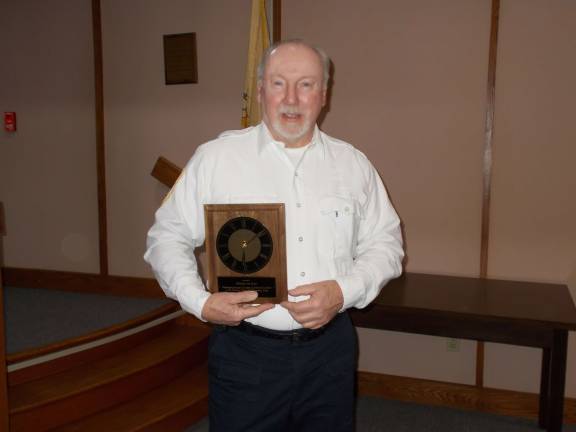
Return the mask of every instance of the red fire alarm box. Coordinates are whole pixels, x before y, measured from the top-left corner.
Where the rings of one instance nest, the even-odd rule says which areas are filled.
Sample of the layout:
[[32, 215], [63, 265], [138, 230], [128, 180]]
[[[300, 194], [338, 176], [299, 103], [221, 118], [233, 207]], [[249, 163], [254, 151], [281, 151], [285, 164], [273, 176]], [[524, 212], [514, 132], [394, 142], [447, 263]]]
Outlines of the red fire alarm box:
[[4, 125], [5, 131], [10, 132], [14, 132], [17, 130], [16, 121], [16, 113], [14, 112], [4, 112]]

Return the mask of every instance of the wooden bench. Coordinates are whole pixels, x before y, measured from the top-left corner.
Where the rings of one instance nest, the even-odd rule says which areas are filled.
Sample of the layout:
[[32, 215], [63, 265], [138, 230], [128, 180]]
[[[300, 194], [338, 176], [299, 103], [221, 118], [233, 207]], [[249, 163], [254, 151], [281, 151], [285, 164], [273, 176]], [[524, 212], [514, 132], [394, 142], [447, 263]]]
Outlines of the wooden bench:
[[539, 426], [551, 432], [558, 432], [562, 430], [568, 335], [568, 330], [576, 330], [576, 308], [566, 285], [495, 280], [408, 273], [388, 284], [374, 302], [365, 310], [353, 310], [351, 314], [354, 325], [361, 327], [500, 343], [539, 348], [543, 350], [540, 391]]

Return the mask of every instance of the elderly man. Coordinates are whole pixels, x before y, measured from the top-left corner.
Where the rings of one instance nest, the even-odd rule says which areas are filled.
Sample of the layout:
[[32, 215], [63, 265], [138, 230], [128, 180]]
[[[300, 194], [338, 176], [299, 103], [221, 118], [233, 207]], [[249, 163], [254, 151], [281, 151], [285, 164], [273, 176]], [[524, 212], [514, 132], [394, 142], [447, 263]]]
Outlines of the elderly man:
[[[215, 324], [209, 351], [210, 388], [210, 427], [212, 431], [315, 431], [352, 431], [354, 414], [354, 382], [357, 353], [356, 335], [346, 312], [351, 307], [362, 308], [369, 304], [388, 281], [400, 274], [403, 255], [400, 223], [376, 171], [364, 155], [349, 144], [330, 137], [318, 129], [315, 122], [326, 102], [330, 60], [323, 51], [298, 39], [275, 44], [266, 52], [259, 70], [259, 99], [264, 119], [258, 126], [221, 134], [218, 138], [199, 147], [156, 215], [156, 220], [148, 235], [148, 249], [145, 255], [166, 295], [179, 301], [183, 309], [201, 319]], [[253, 305], [257, 292], [208, 293], [199, 275], [192, 250], [204, 243], [203, 205], [209, 203], [285, 203], [289, 299], [278, 305]]]

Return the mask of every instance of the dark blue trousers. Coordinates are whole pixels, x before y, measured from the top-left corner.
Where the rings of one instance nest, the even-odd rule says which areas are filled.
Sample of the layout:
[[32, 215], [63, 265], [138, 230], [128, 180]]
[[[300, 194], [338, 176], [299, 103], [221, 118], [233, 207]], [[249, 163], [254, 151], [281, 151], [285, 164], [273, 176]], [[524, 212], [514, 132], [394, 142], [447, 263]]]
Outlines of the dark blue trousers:
[[357, 361], [357, 337], [348, 315], [344, 313], [324, 333], [311, 341], [299, 342], [269, 339], [261, 336], [248, 334], [233, 327], [216, 327], [211, 337], [209, 355], [210, 401], [210, 432], [352, 432], [354, 427], [355, 376]]

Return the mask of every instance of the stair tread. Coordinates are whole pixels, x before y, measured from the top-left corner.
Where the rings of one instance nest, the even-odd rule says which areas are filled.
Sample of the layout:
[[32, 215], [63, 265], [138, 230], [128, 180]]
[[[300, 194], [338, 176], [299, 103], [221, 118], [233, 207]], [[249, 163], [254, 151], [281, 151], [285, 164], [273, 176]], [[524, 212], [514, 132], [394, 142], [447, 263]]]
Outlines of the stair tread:
[[9, 391], [9, 400], [11, 413], [19, 412], [95, 388], [99, 386], [146, 369], [151, 366], [162, 362], [204, 340], [208, 335], [208, 331], [198, 328], [179, 326], [174, 326], [165, 333], [138, 346], [91, 363], [81, 365], [66, 371], [12, 387]]
[[140, 430], [169, 417], [185, 409], [206, 401], [208, 397], [208, 379], [207, 364], [202, 364], [189, 372], [162, 386], [141, 395], [131, 401], [65, 426], [53, 430], [53, 432], [99, 432], [103, 430], [120, 432], [130, 432]]

